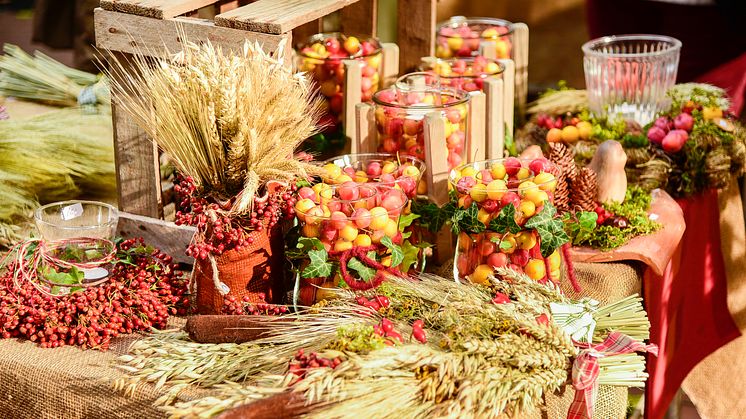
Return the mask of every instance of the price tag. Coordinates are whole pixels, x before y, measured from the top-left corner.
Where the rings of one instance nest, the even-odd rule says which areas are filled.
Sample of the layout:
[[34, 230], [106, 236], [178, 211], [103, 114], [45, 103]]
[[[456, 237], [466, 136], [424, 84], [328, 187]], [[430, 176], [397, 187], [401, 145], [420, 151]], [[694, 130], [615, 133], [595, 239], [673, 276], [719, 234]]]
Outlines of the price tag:
[[64, 221], [66, 221], [82, 216], [83, 212], [83, 208], [81, 203], [75, 203], [77, 204], [70, 205], [62, 208], [61, 212], [61, 216]]

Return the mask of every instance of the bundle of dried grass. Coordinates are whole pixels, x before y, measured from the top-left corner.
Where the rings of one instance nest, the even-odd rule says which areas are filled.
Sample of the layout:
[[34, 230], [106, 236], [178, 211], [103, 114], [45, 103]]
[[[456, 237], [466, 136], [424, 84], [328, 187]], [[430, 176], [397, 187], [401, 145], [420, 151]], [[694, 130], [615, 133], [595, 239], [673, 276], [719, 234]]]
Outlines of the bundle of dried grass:
[[116, 189], [111, 121], [111, 115], [107, 113], [86, 113], [75, 107], [51, 112], [27, 119], [0, 121], [0, 246], [7, 246], [20, 238], [19, 233], [21, 229], [17, 224], [28, 220], [29, 213], [39, 202], [44, 203], [74, 198], [83, 193], [88, 197], [112, 197]]
[[[278, 322], [282, 330], [255, 342], [242, 344], [201, 345], [188, 342], [184, 333], [160, 333], [135, 344], [130, 355], [121, 358], [122, 368], [131, 374], [118, 385], [134, 386], [141, 382], [172, 385], [171, 396], [188, 383], [214, 384], [211, 397], [171, 404], [173, 400], [167, 395], [159, 401], [171, 417], [209, 417], [234, 407], [266, 398], [265, 405], [282, 402], [272, 398], [278, 394], [292, 392], [305, 417], [341, 418], [398, 416], [403, 417], [440, 417], [495, 418], [505, 414], [518, 417], [539, 407], [545, 394], [559, 389], [567, 382], [572, 359], [578, 352], [571, 339], [556, 323], [537, 323], [537, 316], [550, 316], [550, 302], [570, 302], [558, 292], [512, 270], [502, 269], [498, 273], [505, 281], [492, 278], [492, 289], [424, 274], [414, 281], [409, 278], [392, 277], [374, 293], [388, 296], [391, 306], [378, 312], [361, 308], [355, 301], [356, 294], [348, 290], [335, 290], [340, 297], [323, 305]], [[623, 330], [647, 338], [648, 323], [639, 298], [630, 298], [592, 314], [599, 324], [594, 340], [602, 339], [608, 330]], [[602, 362], [600, 382], [610, 385], [637, 386], [645, 381], [644, 357], [633, 355], [609, 356]], [[279, 370], [299, 347], [316, 352], [317, 358], [342, 360], [335, 368], [305, 368], [302, 379], [291, 371], [284, 374]], [[382, 321], [382, 317], [388, 318], [405, 340], [389, 347], [374, 332], [373, 325]], [[413, 319], [422, 321], [427, 330], [427, 343], [421, 344], [410, 339]], [[495, 304], [490, 301], [496, 291], [511, 296], [509, 304]]]
[[238, 196], [232, 208], [232, 214], [240, 215], [249, 211], [256, 194], [268, 180], [289, 181], [297, 177], [304, 178], [319, 172], [317, 167], [293, 157], [293, 152], [302, 141], [316, 133], [321, 99], [312, 92], [308, 81], [300, 74], [293, 74], [283, 63], [283, 45], [272, 55], [263, 51], [259, 44], [246, 43], [241, 53], [233, 54], [226, 53], [208, 42], [201, 45], [185, 41], [184, 50], [155, 64], [145, 57], [134, 58], [135, 75], [126, 69], [125, 64], [112, 55], [108, 72], [112, 80], [112, 90], [121, 98], [120, 105], [173, 160], [176, 166], [184, 175], [191, 176], [204, 195], [225, 201]]
[[3, 48], [5, 55], [0, 55], [0, 96], [13, 97], [64, 106], [73, 106], [99, 103], [107, 106], [110, 102], [109, 90], [106, 81], [93, 74], [68, 67], [37, 50], [32, 57], [19, 47], [11, 44], [5, 44]]

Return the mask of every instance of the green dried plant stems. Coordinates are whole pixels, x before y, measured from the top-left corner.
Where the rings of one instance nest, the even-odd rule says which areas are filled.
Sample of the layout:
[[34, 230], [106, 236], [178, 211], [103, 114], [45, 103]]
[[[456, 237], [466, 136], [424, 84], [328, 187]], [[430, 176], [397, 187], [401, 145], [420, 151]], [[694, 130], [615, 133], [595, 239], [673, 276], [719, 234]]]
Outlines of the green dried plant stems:
[[77, 108], [60, 109], [26, 119], [12, 119], [0, 121], [0, 207], [0, 246], [7, 246], [20, 239], [20, 228], [13, 226], [28, 220], [31, 210], [39, 204], [75, 198], [84, 193], [91, 198], [111, 198], [115, 195], [116, 185], [112, 137], [111, 116], [105, 107], [99, 107], [98, 112], [90, 113]]
[[106, 105], [110, 104], [110, 97], [107, 84], [96, 75], [68, 67], [37, 50], [32, 57], [16, 45], [4, 44], [4, 55], [0, 56], [0, 96], [13, 97], [64, 106], [77, 106], [80, 93], [91, 85], [97, 102]]

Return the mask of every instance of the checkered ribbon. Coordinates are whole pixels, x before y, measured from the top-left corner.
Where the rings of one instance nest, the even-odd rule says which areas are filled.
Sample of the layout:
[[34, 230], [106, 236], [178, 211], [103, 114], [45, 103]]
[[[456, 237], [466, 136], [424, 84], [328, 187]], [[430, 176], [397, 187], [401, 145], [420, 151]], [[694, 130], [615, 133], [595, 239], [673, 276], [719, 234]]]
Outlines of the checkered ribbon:
[[593, 409], [598, 391], [598, 379], [600, 368], [598, 358], [635, 352], [647, 352], [657, 355], [658, 349], [656, 345], [647, 345], [618, 332], [612, 332], [604, 341], [596, 345], [585, 343], [574, 342], [576, 346], [583, 348], [573, 363], [572, 376], [572, 384], [576, 391], [574, 399], [571, 404], [567, 415], [567, 419], [591, 419], [593, 415]]

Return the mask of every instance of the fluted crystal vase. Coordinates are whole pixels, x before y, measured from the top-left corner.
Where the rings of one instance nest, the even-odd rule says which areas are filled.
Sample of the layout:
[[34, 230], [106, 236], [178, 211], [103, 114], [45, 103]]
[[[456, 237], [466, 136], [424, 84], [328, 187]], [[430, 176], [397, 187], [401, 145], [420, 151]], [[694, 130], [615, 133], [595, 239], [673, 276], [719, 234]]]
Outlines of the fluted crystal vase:
[[595, 39], [583, 44], [585, 77], [589, 100], [590, 110], [597, 116], [605, 116], [612, 119], [619, 118], [632, 119], [643, 125], [653, 120], [656, 113], [668, 107], [666, 91], [675, 84], [681, 46], [681, 41], [671, 37], [658, 35], [615, 35]]

